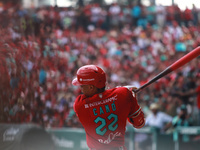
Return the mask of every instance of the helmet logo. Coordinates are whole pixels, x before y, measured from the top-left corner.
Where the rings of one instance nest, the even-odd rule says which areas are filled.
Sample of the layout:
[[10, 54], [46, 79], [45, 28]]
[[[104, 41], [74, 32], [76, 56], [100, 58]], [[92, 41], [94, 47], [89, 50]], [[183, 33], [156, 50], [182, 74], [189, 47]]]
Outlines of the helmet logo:
[[96, 79], [93, 78], [91, 79], [83, 79], [83, 81], [94, 81]]
[[80, 82], [84, 81], [91, 82], [89, 81], [94, 81], [96, 79], [93, 78], [89, 79], [85, 79], [81, 78], [79, 80]]

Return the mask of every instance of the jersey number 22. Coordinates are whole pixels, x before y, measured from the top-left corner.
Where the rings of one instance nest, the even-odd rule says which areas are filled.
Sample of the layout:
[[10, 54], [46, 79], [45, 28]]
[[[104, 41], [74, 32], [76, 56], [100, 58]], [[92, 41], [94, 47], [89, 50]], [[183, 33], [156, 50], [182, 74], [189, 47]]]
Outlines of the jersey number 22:
[[[96, 133], [99, 135], [103, 136], [108, 130], [113, 131], [114, 131], [118, 128], [118, 124], [116, 124], [118, 120], [118, 116], [112, 113], [105, 119], [101, 117], [97, 117], [94, 121], [97, 125], [98, 122], [102, 122], [101, 123], [96, 129]], [[106, 125], [106, 119], [111, 120], [113, 118], [115, 119], [108, 125], [108, 129], [103, 127], [107, 126]]]

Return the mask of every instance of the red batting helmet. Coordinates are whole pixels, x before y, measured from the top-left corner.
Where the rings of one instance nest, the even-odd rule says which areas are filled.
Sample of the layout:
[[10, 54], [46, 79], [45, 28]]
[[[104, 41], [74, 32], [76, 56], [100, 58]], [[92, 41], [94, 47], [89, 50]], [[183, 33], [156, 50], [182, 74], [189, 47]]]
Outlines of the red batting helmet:
[[106, 83], [106, 75], [104, 71], [99, 67], [95, 65], [86, 65], [78, 69], [77, 74], [77, 78], [75, 78], [72, 82], [72, 84], [76, 86], [79, 85], [93, 85], [97, 87], [97, 88], [101, 88], [105, 87]]

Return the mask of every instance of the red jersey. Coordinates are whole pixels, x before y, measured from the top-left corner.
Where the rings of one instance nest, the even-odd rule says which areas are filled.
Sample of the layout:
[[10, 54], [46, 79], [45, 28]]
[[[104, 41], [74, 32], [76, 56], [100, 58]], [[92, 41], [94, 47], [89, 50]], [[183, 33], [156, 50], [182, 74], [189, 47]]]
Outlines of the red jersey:
[[116, 147], [124, 146], [124, 140], [127, 118], [133, 115], [139, 111], [140, 107], [137, 102], [136, 98], [133, 96], [131, 91], [124, 87], [118, 87], [120, 88], [115, 88], [107, 90], [102, 93], [93, 95], [92, 97], [87, 97], [84, 95], [79, 95], [75, 101], [74, 105], [74, 109], [76, 113], [86, 132], [86, 136], [87, 144], [89, 148], [101, 149], [105, 150], [110, 149]]

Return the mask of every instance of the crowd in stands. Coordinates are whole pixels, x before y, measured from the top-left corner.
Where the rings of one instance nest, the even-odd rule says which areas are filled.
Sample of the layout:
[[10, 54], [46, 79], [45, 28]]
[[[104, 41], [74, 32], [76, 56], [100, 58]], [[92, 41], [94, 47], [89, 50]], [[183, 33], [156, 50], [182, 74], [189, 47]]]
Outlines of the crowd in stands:
[[[2, 113], [1, 122], [6, 123], [35, 123], [45, 127], [81, 127], [81, 126], [73, 110], [73, 103], [76, 97], [80, 92], [79, 88], [72, 86], [71, 81], [75, 77], [77, 69], [82, 66], [88, 64], [95, 64], [101, 66], [107, 74], [108, 84], [107, 88], [113, 88], [117, 86], [133, 85], [139, 87], [152, 78], [181, 57], [200, 45], [200, 12], [195, 6], [191, 9], [180, 10], [177, 5], [171, 6], [162, 6], [124, 5], [120, 5], [115, 3], [108, 6], [101, 6], [97, 4], [92, 4], [77, 8], [41, 7], [37, 8], [25, 9], [20, 6], [14, 6], [7, 4], [0, 6], [0, 66], [1, 70], [0, 79], [0, 97], [2, 104], [0, 109]], [[199, 92], [200, 80], [200, 58], [198, 57], [179, 69], [162, 78], [137, 94], [138, 100], [146, 116], [150, 113], [149, 107], [151, 103], [158, 103], [162, 111], [173, 117], [177, 115], [178, 108], [183, 104], [187, 106], [189, 114], [197, 121], [200, 120], [200, 100], [196, 98]], [[184, 95], [184, 93], [192, 90], [197, 91], [196, 93]]]

